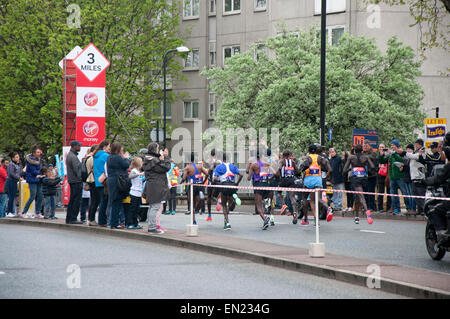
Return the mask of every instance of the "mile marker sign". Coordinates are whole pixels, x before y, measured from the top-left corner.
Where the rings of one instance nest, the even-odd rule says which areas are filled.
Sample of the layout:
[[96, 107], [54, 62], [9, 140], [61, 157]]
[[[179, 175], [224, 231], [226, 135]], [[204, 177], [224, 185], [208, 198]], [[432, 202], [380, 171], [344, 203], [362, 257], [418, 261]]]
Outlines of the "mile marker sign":
[[107, 68], [109, 67], [110, 63], [103, 55], [95, 46], [95, 45], [91, 43], [72, 61], [75, 65], [86, 77], [91, 82]]

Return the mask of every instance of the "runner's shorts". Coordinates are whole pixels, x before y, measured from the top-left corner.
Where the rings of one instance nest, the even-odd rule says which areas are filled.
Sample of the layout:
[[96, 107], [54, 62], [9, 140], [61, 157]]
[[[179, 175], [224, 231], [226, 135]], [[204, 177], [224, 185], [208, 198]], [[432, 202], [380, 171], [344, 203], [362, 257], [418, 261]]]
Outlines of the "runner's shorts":
[[296, 178], [295, 177], [291, 177], [289, 178], [280, 178], [279, 185], [277, 186], [281, 187], [296, 188], [298, 188], [296, 184], [295, 183]]
[[[237, 193], [237, 189], [235, 188], [218, 188], [221, 193], [225, 196], [231, 196], [236, 193]], [[223, 183], [219, 183], [219, 185], [236, 186], [236, 183], [234, 182], [221, 182]]]
[[[270, 191], [268, 190], [256, 190], [255, 188], [254, 193], [255, 194], [261, 194], [263, 198], [267, 197], [269, 195]], [[253, 182], [253, 186], [256, 187], [269, 187], [269, 183], [268, 182], [256, 181], [258, 182]]]
[[321, 176], [306, 176], [303, 181], [304, 186], [307, 188], [312, 189], [317, 188], [321, 188], [323, 187], [322, 180]]
[[363, 177], [351, 176], [350, 179], [350, 183], [352, 188], [355, 189], [355, 187], [360, 187], [365, 188], [367, 185], [368, 180], [367, 177]]
[[[208, 187], [207, 189], [208, 197], [216, 197], [218, 196], [220, 192], [220, 188], [216, 187]], [[218, 185], [218, 183], [216, 182], [211, 182], [210, 185]]]

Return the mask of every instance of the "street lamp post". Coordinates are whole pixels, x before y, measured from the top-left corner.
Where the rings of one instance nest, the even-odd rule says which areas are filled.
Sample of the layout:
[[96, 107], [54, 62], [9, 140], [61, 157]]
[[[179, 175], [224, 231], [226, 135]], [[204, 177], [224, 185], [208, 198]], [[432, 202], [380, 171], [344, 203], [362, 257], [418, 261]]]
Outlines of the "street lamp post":
[[325, 104], [326, 76], [325, 78], [326, 70], [326, 4], [326, 0], [322, 0], [321, 5], [321, 47], [320, 82], [320, 144], [325, 145]]
[[163, 80], [164, 84], [163, 91], [163, 144], [164, 150], [166, 147], [166, 96], [166, 69], [168, 53], [169, 54], [173, 52], [186, 53], [190, 51], [187, 47], [182, 46], [178, 47], [179, 48], [169, 50], [164, 54], [163, 59]]

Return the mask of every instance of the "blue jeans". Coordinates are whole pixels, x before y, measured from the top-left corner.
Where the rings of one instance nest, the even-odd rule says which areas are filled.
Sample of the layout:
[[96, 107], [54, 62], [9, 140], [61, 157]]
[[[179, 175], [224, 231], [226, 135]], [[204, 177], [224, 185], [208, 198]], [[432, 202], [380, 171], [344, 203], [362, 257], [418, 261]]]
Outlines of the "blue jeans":
[[55, 201], [55, 196], [45, 196], [44, 199], [45, 206], [44, 211], [44, 217], [49, 218], [55, 217], [55, 206], [56, 208]]
[[[406, 183], [401, 179], [397, 180], [390, 180], [390, 190], [392, 195], [398, 195], [398, 190], [400, 187], [401, 192], [404, 196], [408, 194], [406, 186]], [[392, 197], [392, 206], [394, 210], [400, 211], [400, 202], [399, 197]]]
[[9, 200], [8, 201], [7, 209], [6, 213], [16, 214], [15, 213], [15, 200], [17, 193], [17, 182], [11, 181], [12, 180], [7, 180], [6, 182], [8, 193]]
[[108, 224], [108, 220], [109, 220], [108, 216], [107, 211], [108, 204], [107, 197], [104, 192], [104, 187], [96, 187], [96, 190], [98, 195], [100, 199], [100, 204], [98, 208], [98, 224], [100, 225], [104, 225]]
[[8, 195], [5, 193], [0, 193], [0, 218], [1, 218], [5, 217], [5, 213], [6, 205], [8, 199]]
[[[331, 199], [334, 204], [334, 209], [337, 210], [342, 210], [343, 194], [345, 193], [341, 192], [334, 192]], [[345, 185], [344, 183], [341, 183], [333, 185], [333, 189], [338, 190], [345, 190]]]
[[43, 201], [42, 184], [38, 183], [36, 184], [29, 184], [30, 194], [30, 196], [28, 200], [25, 205], [24, 209], [22, 213], [23, 214], [27, 213], [32, 202], [36, 200], [35, 205], [35, 214], [40, 214], [42, 207]]
[[[407, 208], [407, 210], [411, 210], [415, 211], [416, 210], [416, 206], [414, 198], [405, 198], [405, 204]], [[405, 182], [405, 184], [407, 191], [407, 195], [413, 195], [412, 188], [412, 183], [409, 183]]]

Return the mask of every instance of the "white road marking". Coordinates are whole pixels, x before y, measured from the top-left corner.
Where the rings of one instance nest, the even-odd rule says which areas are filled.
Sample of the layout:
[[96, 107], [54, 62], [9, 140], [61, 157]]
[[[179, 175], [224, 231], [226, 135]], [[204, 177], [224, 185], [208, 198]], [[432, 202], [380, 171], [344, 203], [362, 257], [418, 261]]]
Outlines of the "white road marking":
[[359, 230], [362, 232], [377, 233], [381, 234], [385, 234], [385, 232], [370, 230]]
[[5, 273], [6, 272], [1, 272], [0, 270], [0, 275], [4, 275]]

